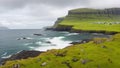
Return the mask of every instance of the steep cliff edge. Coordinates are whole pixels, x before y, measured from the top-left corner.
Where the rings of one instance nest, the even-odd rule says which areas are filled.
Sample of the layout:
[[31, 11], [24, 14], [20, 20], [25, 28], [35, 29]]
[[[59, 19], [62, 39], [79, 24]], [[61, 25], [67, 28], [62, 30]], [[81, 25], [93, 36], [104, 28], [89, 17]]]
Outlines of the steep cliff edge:
[[71, 10], [69, 11], [67, 16], [63, 17], [65, 18], [61, 20], [59, 19], [57, 20], [54, 26], [53, 25], [54, 30], [62, 31], [66, 31], [79, 32], [95, 32], [110, 33], [115, 33], [120, 32], [120, 8], [114, 8], [102, 9], [98, 9], [84, 8], [80, 8], [82, 9], [77, 9]]
[[[81, 44], [77, 44], [67, 47], [63, 49], [57, 49], [59, 50], [53, 49], [54, 50], [49, 50], [46, 52], [42, 53], [38, 56], [33, 58], [24, 59], [11, 61], [7, 61], [5, 65], [4, 66], [0, 66], [0, 68], [79, 68], [77, 67], [82, 68], [119, 68], [120, 66], [120, 58], [119, 60], [120, 54], [120, 34], [117, 34], [110, 38], [95, 38], [91, 41], [87, 43]], [[71, 11], [73, 12], [74, 10], [73, 10], [69, 11], [69, 13], [65, 18], [59, 19], [53, 27], [54, 30], [58, 30], [63, 31], [63, 30], [72, 31], [79, 31], [77, 32], [86, 31], [101, 31], [106, 32], [104, 31], [116, 32], [120, 32], [120, 20], [119, 14], [113, 13], [115, 14], [108, 14], [110, 13], [102, 14], [96, 14], [96, 12], [92, 14], [93, 13], [88, 14], [84, 13], [83, 12], [87, 12], [89, 11], [85, 7], [85, 10], [77, 9], [75, 11], [78, 12], [76, 11], [80, 12], [79, 14], [72, 14]], [[81, 13], [80, 11], [82, 11], [82, 12], [82, 16]], [[89, 9], [90, 10], [94, 10], [93, 9]], [[20, 53], [20, 55], [18, 57], [22, 55]], [[24, 54], [23, 52], [22, 54]]]

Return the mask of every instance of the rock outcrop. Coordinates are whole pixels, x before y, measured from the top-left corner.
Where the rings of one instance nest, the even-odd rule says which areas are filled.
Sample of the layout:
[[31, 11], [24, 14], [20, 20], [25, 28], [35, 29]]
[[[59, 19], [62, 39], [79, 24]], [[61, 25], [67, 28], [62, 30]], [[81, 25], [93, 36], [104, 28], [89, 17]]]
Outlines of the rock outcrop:
[[[82, 30], [78, 29], [80, 30], [74, 29], [73, 30], [74, 26], [72, 25], [65, 25], [60, 23], [63, 22], [65, 20], [69, 21], [68, 22], [72, 19], [77, 19], [81, 20], [82, 19], [86, 19], [87, 22], [87, 19], [96, 20], [96, 19], [100, 20], [98, 19], [102, 20], [100, 19], [106, 20], [103, 18], [107, 18], [112, 19], [113, 17], [117, 18], [115, 17], [120, 16], [120, 8], [114, 8], [102, 9], [98, 9], [84, 8], [80, 8], [82, 9], [77, 9], [71, 10], [67, 13], [69, 14], [63, 18], [58, 18], [57, 22], [56, 20], [54, 27], [53, 25], [53, 29], [52, 27], [51, 30], [61, 31], [65, 31], [76, 32], [80, 33], [83, 32], [81, 33], [85, 32], [94, 33], [94, 32], [108, 34], [115, 34], [117, 33], [113, 31], [111, 32], [103, 30], [97, 30], [99, 31], [93, 30]], [[74, 20], [73, 23], [75, 23]], [[110, 25], [112, 24], [110, 23], [109, 23]]]
[[78, 9], [70, 10], [68, 14], [68, 15], [71, 14], [83, 15], [84, 14], [94, 14], [101, 15], [103, 14], [112, 15], [110, 14], [115, 15], [120, 15], [120, 8], [116, 8], [102, 9], [95, 9], [85, 8], [81, 8], [83, 9]]
[[31, 57], [35, 57], [41, 54], [42, 53], [44, 52], [36, 51], [28, 51], [24, 50], [20, 52], [12, 55], [11, 57], [4, 59], [0, 62], [0, 64], [4, 65], [6, 61], [15, 60], [26, 59]]

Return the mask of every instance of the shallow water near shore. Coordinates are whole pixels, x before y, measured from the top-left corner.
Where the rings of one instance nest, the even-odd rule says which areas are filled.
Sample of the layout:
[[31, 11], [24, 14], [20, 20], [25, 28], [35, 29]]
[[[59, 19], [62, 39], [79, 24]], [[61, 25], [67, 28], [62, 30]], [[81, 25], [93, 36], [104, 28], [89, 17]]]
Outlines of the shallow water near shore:
[[[69, 43], [82, 40], [87, 39], [91, 39], [97, 37], [110, 37], [110, 35], [106, 35], [98, 33], [72, 33], [66, 32], [50, 31], [46, 31], [43, 29], [23, 29], [19, 30], [15, 29], [17, 30], [0, 30], [0, 59], [9, 57], [11, 55], [21, 51], [22, 50], [33, 50], [44, 51], [52, 49], [61, 49], [63, 48], [72, 45]], [[41, 34], [41, 36], [33, 35], [35, 34]]]

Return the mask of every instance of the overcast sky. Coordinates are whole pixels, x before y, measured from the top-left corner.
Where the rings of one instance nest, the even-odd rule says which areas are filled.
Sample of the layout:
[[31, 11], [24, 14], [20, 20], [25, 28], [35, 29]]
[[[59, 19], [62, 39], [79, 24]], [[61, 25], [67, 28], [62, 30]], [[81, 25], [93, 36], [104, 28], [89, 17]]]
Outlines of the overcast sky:
[[36, 29], [41, 28], [45, 26], [53, 25], [55, 21], [58, 17], [65, 16], [67, 14], [68, 10], [78, 8], [86, 8], [84, 7], [90, 8], [88, 7], [93, 8], [104, 8], [119, 7], [120, 5], [120, 0], [0, 0], [0, 26], [4, 26], [8, 27], [12, 29]]

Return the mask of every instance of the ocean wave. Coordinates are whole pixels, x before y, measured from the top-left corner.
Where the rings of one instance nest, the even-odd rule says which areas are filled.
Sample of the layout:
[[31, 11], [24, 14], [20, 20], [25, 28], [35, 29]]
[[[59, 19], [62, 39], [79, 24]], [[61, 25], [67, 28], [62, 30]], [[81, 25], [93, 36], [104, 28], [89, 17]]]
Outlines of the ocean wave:
[[70, 33], [66, 31], [63, 31], [59, 33], [64, 33], [65, 34]]
[[69, 33], [64, 36], [66, 36], [77, 35], [79, 35], [79, 33]]
[[7, 56], [0, 57], [3, 59], [11, 57], [13, 55], [9, 55]]
[[66, 37], [63, 36], [59, 36], [61, 37], [54, 37], [51, 39], [49, 39], [45, 40], [51, 42], [50, 46], [51, 44], [51, 46], [42, 47], [38, 47], [33, 50], [43, 51], [46, 51], [50, 49], [61, 49], [67, 46], [69, 46], [72, 41], [66, 41], [62, 39]]
[[7, 54], [7, 52], [6, 52], [1, 55], [2, 56], [6, 56]]
[[42, 42], [41, 41], [34, 43], [41, 46], [50, 46], [50, 43], [44, 42], [46, 41]]
[[27, 46], [32, 44], [34, 43], [26, 43], [23, 45]]

